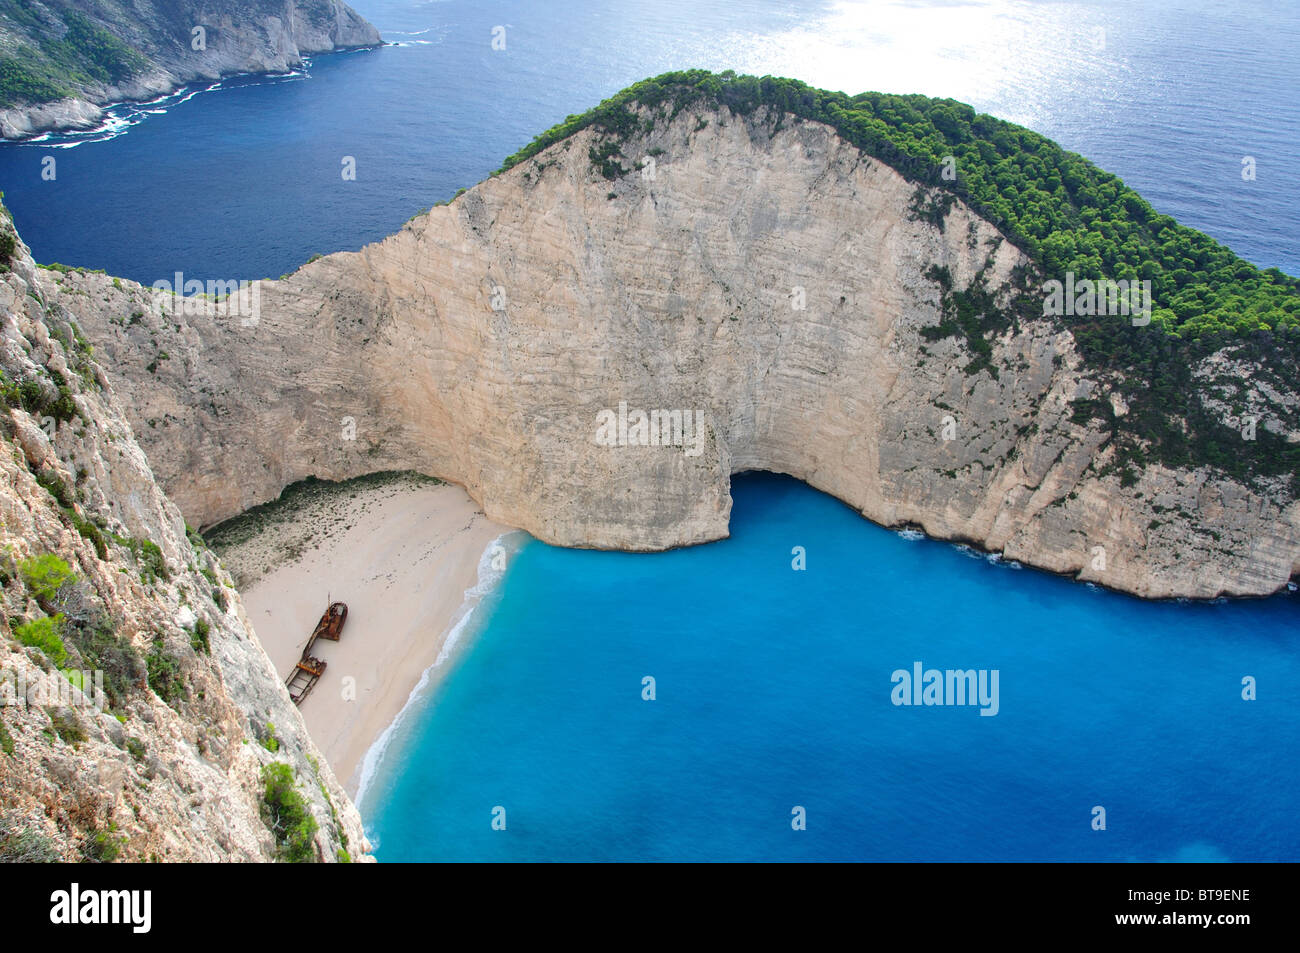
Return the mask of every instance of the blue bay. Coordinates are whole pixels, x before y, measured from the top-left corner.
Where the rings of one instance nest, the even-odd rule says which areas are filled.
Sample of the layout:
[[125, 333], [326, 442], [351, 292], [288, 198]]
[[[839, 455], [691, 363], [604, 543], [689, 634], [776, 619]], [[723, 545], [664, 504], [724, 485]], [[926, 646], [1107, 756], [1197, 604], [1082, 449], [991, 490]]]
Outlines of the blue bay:
[[[515, 557], [481, 624], [438, 689], [411, 708], [361, 806], [383, 860], [1284, 860], [1300, 849], [1300, 767], [1283, 740], [1300, 738], [1296, 595], [1214, 605], [1147, 602], [997, 562], [951, 544], [903, 537], [867, 522], [843, 504], [785, 476], [749, 474], [736, 477], [730, 539], [658, 555], [565, 550], [529, 540]], [[981, 717], [978, 707], [894, 706], [891, 673], [919, 661], [930, 669], [999, 669], [999, 714]], [[1242, 700], [1244, 676], [1257, 679], [1259, 699]], [[796, 805], [808, 812], [805, 832], [790, 826]], [[1107, 810], [1107, 830], [1091, 829], [1095, 806]], [[792, 569], [793, 547], [805, 547], [807, 569]], [[643, 677], [655, 678], [656, 699], [642, 700]], [[505, 808], [506, 830], [492, 829], [492, 809]]]

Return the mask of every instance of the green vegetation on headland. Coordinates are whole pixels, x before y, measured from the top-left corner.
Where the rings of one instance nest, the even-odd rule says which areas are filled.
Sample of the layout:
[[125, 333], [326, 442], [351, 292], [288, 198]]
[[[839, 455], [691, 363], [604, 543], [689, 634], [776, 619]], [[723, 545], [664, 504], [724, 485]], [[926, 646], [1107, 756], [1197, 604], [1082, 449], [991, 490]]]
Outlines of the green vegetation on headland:
[[1205, 398], [1229, 405], [1238, 416], [1245, 411], [1243, 388], [1198, 379], [1193, 369], [1209, 355], [1226, 348], [1262, 382], [1294, 391], [1300, 381], [1300, 281], [1276, 269], [1260, 269], [1206, 235], [1160, 214], [1120, 179], [1035, 132], [983, 114], [955, 100], [869, 92], [852, 96], [815, 89], [795, 80], [692, 70], [665, 74], [635, 84], [583, 114], [569, 117], [505, 160], [501, 173], [589, 126], [600, 134], [589, 156], [593, 168], [611, 181], [633, 171], [636, 157], [621, 155], [622, 146], [689, 108], [721, 109], [781, 129], [787, 114], [827, 124], [864, 153], [889, 165], [917, 186], [912, 213], [941, 227], [955, 198], [964, 201], [1034, 260], [1038, 274], [1017, 275], [1021, 295], [1011, 308], [999, 310], [985, 288], [943, 288], [945, 319], [926, 337], [963, 336], [974, 354], [965, 371], [998, 373], [988, 360], [990, 336], [1042, 311], [1041, 281], [1074, 275], [1077, 281], [1151, 281], [1151, 323], [1137, 328], [1126, 315], [1063, 318], [1088, 365], [1122, 391], [1129, 413], [1096, 413], [1118, 448], [1117, 466], [1131, 478], [1130, 465], [1159, 461], [1174, 466], [1207, 464], [1241, 479], [1291, 474], [1291, 494], [1300, 495], [1300, 446], [1261, 428], [1249, 439], [1206, 405]]
[[[0, 22], [42, 39], [36, 46], [13, 38], [0, 55], [0, 107], [49, 102], [73, 95], [79, 87], [95, 83], [118, 84], [144, 71], [150, 65], [144, 56], [79, 12], [66, 10], [41, 16], [32, 10], [32, 5], [21, 0], [0, 0]], [[59, 39], [52, 39], [51, 18], [61, 19], [65, 29]]]
[[[590, 125], [608, 136], [593, 160], [603, 172], [615, 167], [619, 141], [652, 128], [629, 108], [644, 105], [660, 118], [671, 119], [690, 106], [721, 106], [742, 117], [764, 106], [833, 126], [843, 138], [917, 183], [961, 198], [1040, 264], [1046, 278], [1073, 271], [1078, 279], [1152, 280], [1155, 303], [1153, 322], [1180, 336], [1300, 326], [1300, 281], [1275, 269], [1261, 270], [1207, 236], [1159, 213], [1119, 179], [1037, 133], [981, 113], [956, 100], [869, 92], [853, 96], [816, 89], [796, 80], [693, 70], [666, 74], [637, 83], [580, 116], [571, 116], [505, 160], [501, 172]], [[945, 159], [952, 156], [955, 179], [944, 179]], [[943, 201], [928, 203], [935, 212], [945, 210]]]

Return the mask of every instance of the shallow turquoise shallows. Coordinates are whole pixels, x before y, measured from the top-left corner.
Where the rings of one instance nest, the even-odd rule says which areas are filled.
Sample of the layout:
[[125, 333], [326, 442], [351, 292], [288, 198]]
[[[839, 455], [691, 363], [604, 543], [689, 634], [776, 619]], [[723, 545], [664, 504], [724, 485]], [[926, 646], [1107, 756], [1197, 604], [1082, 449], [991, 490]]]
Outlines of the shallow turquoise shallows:
[[[411, 706], [362, 801], [362, 809], [380, 860], [1294, 860], [1300, 857], [1300, 703], [1300, 597], [1214, 604], [1149, 603], [1003, 563], [947, 543], [908, 539], [867, 522], [841, 503], [787, 477], [754, 473], [735, 478], [731, 539], [654, 555], [565, 550], [529, 540], [519, 549], [438, 687]], [[894, 705], [892, 675], [925, 668], [998, 671], [997, 715], [980, 715], [980, 705]], [[1256, 680], [1257, 700], [1242, 699], [1246, 677]], [[806, 551], [806, 570], [793, 569], [795, 546]], [[643, 700], [645, 677], [654, 678], [655, 700]], [[1093, 830], [1098, 807], [1104, 808], [1105, 830]], [[794, 830], [798, 807], [806, 816], [806, 830]]]

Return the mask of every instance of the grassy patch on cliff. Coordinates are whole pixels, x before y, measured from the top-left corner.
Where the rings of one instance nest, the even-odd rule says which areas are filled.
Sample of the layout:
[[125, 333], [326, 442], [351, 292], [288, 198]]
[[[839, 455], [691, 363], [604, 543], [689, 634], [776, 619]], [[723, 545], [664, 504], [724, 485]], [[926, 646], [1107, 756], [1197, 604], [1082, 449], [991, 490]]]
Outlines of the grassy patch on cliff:
[[158, 697], [175, 709], [176, 703], [187, 700], [188, 694], [184, 679], [181, 673], [179, 660], [169, 652], [163, 639], [158, 638], [153, 642], [150, 652], [145, 658], [148, 685]]

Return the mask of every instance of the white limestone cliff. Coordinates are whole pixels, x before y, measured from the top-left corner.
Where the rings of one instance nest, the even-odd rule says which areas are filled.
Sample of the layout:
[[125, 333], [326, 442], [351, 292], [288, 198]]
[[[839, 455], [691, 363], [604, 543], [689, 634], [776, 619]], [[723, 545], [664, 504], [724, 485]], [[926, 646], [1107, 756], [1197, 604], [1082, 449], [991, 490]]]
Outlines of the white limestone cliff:
[[[1073, 422], [1071, 401], [1101, 395], [1122, 412], [1124, 395], [1085, 366], [1060, 320], [1017, 321], [993, 343], [996, 374], [966, 372], [971, 357], [960, 337], [927, 342], [920, 330], [940, 321], [940, 290], [929, 269], [945, 266], [960, 289], [980, 274], [1004, 294], [1024, 255], [958, 201], [939, 228], [908, 213], [916, 188], [884, 163], [862, 155], [827, 126], [761, 110], [747, 119], [697, 106], [624, 143], [621, 161], [630, 172], [609, 182], [588, 157], [599, 133], [589, 128], [409, 222], [400, 232], [357, 253], [330, 254], [279, 282], [262, 282], [257, 321], [158, 312], [151, 289], [80, 272], [58, 279], [59, 297], [101, 351], [159, 481], [193, 524], [211, 524], [276, 496], [285, 485], [309, 475], [336, 480], [384, 469], [414, 469], [463, 484], [491, 518], [562, 545], [651, 551], [726, 536], [732, 473], [752, 469], [786, 472], [839, 498], [885, 526], [913, 525], [938, 538], [968, 541], [1022, 562], [1146, 597], [1260, 595], [1277, 591], [1300, 569], [1300, 508], [1277, 483], [1251, 489], [1210, 470], [1147, 466], [1129, 486], [1106, 467], [1112, 453], [1100, 424]], [[702, 448], [601, 446], [595, 440], [599, 413], [628, 408], [703, 411], [709, 420]]]

